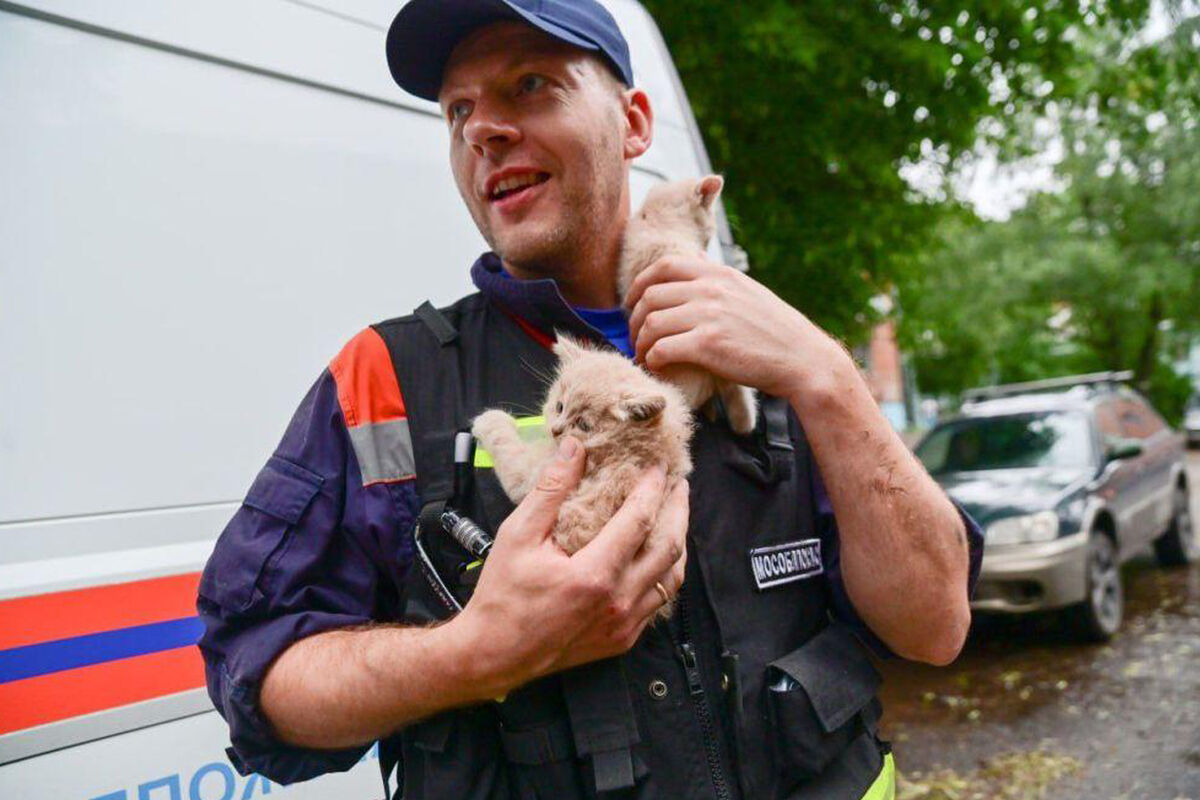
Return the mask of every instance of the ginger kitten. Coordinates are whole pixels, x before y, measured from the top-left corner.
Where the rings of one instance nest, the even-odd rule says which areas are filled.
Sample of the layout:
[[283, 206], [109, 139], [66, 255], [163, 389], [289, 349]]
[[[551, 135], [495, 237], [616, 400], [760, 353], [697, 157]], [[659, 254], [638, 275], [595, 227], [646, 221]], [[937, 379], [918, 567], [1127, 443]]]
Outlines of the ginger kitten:
[[[649, 192], [642, 206], [627, 224], [617, 276], [620, 295], [623, 299], [635, 277], [657, 260], [672, 255], [693, 256], [704, 252], [715, 231], [714, 203], [724, 184], [719, 175], [710, 175], [698, 180], [684, 180], [655, 185]], [[696, 366], [676, 364], [661, 371], [661, 376], [677, 386], [683, 393], [690, 408], [700, 409], [715, 395], [720, 395], [733, 431], [744, 435], [754, 430], [758, 418], [754, 390], [718, 377]]]
[[[543, 411], [550, 438], [532, 441], [520, 438], [514, 417], [499, 409], [487, 409], [473, 421], [472, 432], [479, 444], [490, 452], [500, 485], [513, 502], [520, 502], [535, 486], [543, 466], [555, 456], [559, 438], [569, 434], [581, 442], [588, 458], [582, 481], [561, 507], [552, 537], [568, 554], [580, 550], [614, 516], [646, 468], [662, 463], [667, 468], [667, 491], [692, 471], [689, 443], [693, 428], [692, 414], [681, 392], [673, 386], [655, 378], [617, 352], [595, 349], [560, 334], [553, 350], [560, 360], [557, 375], [548, 390]], [[659, 614], [669, 616], [669, 606]]]

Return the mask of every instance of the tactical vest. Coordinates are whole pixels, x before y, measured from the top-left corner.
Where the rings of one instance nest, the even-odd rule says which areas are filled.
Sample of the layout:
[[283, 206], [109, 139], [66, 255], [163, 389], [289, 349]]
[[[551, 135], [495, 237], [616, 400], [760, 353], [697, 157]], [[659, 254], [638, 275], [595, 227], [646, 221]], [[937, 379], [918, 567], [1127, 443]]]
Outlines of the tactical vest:
[[[725, 421], [701, 419], [693, 441], [687, 572], [672, 619], [650, 625], [630, 653], [534, 681], [501, 701], [449, 711], [409, 726], [380, 746], [384, 778], [398, 757], [402, 796], [408, 800], [615, 800], [871, 798], [891, 798], [892, 764], [887, 745], [876, 737], [878, 676], [857, 639], [829, 616], [828, 586], [822, 577], [812, 495], [811, 458], [797, 419], [782, 400], [763, 398], [760, 428], [750, 436], [734, 436]], [[469, 600], [479, 570], [472, 557], [436, 523], [447, 500], [493, 534], [513, 508], [490, 468], [454, 469], [454, 438], [485, 408], [504, 408], [519, 417], [537, 413], [556, 358], [525, 324], [476, 293], [439, 312], [426, 303], [414, 315], [374, 325], [389, 350], [402, 389], [413, 443], [421, 510], [419, 562], [406, 577], [403, 620], [417, 624], [449, 618]]]

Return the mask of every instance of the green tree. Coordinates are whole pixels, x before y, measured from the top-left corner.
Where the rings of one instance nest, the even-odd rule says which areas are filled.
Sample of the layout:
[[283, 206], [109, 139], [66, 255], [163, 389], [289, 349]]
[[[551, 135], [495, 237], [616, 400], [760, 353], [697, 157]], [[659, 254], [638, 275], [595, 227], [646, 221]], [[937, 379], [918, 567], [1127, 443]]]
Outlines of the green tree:
[[1200, 330], [1200, 79], [1200, 20], [1181, 23], [1168, 40], [1131, 51], [1115, 37], [1096, 43], [1100, 57], [1079, 80], [1080, 97], [1063, 108], [1055, 133], [1068, 153], [1056, 170], [1066, 186], [1061, 192], [1040, 194], [1006, 223], [985, 223], [966, 217], [941, 226], [942, 247], [923, 255], [919, 272], [904, 283], [902, 337], [913, 350], [921, 385], [948, 394], [976, 383], [1021, 380], [1090, 369], [1128, 369], [1170, 417], [1178, 417], [1188, 386], [1170, 370], [1171, 344], [1190, 342]]
[[1072, 1], [970, 0], [951, 4], [896, 0], [877, 2], [758, 0], [646, 0], [670, 45], [716, 168], [728, 177], [726, 198], [737, 238], [748, 251], [754, 274], [829, 330], [852, 341], [860, 338], [872, 323], [867, 299], [897, 284], [912, 268], [947, 204], [915, 195], [898, 174], [898, 165], [934, 151], [951, 164], [975, 145], [983, 120], [987, 136], [998, 143], [1015, 144], [1020, 122], [1058, 98], [1072, 95], [1080, 61], [1089, 55], [1087, 31], [1104, 27], [1131, 33], [1147, 19], [1149, 0]]

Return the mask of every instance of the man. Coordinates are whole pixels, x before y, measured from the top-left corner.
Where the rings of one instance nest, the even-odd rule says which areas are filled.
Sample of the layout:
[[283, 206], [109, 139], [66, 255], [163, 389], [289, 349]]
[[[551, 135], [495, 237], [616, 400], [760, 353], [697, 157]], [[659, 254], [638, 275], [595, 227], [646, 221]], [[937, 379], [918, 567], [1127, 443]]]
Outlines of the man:
[[[875, 737], [877, 677], [848, 630], [903, 657], [945, 665], [960, 651], [969, 623], [968, 586], [978, 568], [981, 536], [940, 491], [890, 429], [844, 348], [754, 280], [702, 256], [658, 262], [639, 277], [624, 300], [631, 312], [626, 332], [616, 296], [615, 268], [630, 203], [629, 165], [652, 144], [653, 112], [646, 93], [634, 88], [627, 47], [611, 15], [591, 0], [414, 0], [399, 13], [388, 36], [388, 64], [401, 87], [438, 102], [446, 119], [454, 177], [465, 204], [492, 249], [471, 270], [480, 292], [441, 313], [431, 310], [368, 328], [348, 344], [314, 386], [218, 544], [202, 580], [199, 598], [210, 694], [230, 725], [235, 764], [286, 782], [350, 767], [377, 738], [402, 751], [406, 797], [857, 797], [886, 787], [886, 746]], [[764, 422], [754, 437], [733, 437], [724, 421], [700, 421], [692, 482], [665, 496], [662, 470], [651, 470], [594, 542], [569, 558], [547, 538], [560, 503], [582, 476], [586, 455], [568, 438], [534, 492], [514, 511], [482, 468], [469, 481], [451, 460], [453, 434], [486, 406], [530, 407], [541, 387], [524, 366], [553, 367], [545, 347], [557, 330], [626, 350], [652, 369], [689, 362], [761, 391]], [[493, 529], [496, 543], [481, 571], [436, 525], [447, 502]], [[671, 622], [649, 625], [658, 608], [678, 593], [678, 610]]]

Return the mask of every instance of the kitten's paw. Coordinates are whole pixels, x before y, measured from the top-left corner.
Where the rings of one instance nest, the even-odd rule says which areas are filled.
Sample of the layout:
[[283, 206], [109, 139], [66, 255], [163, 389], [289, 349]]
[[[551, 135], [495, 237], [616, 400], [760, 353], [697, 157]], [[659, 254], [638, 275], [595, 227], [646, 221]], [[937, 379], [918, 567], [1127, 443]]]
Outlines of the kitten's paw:
[[510, 415], [502, 410], [496, 409], [490, 409], [477, 416], [472, 424], [472, 434], [481, 445], [486, 449], [496, 442], [517, 435], [517, 428], [515, 419]]
[[757, 407], [755, 395], [753, 390], [744, 386], [735, 386], [725, 395], [726, 408], [733, 431], [741, 435], [747, 435], [755, 429], [757, 422]]

